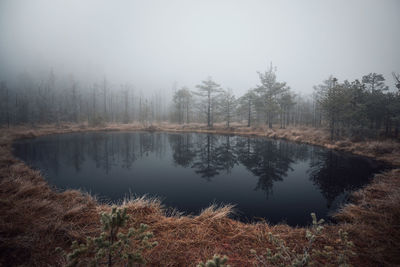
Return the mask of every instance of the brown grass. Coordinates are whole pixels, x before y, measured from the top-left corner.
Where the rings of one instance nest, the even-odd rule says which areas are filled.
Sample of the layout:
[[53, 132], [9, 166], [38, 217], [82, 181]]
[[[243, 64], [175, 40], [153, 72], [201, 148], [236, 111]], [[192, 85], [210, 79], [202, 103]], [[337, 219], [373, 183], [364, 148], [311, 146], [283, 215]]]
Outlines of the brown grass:
[[[70, 190], [60, 193], [49, 187], [39, 172], [33, 170], [13, 157], [11, 147], [13, 140], [20, 138], [31, 138], [42, 135], [82, 131], [106, 131], [159, 130], [173, 132], [199, 132], [263, 136], [319, 145], [372, 157], [396, 165], [400, 165], [400, 147], [398, 143], [386, 141], [376, 142], [351, 142], [345, 139], [331, 144], [324, 129], [297, 128], [283, 129], [250, 128], [235, 124], [229, 129], [217, 124], [213, 130], [199, 124], [192, 124], [183, 126], [166, 124], [145, 128], [137, 124], [109, 125], [97, 129], [86, 125], [65, 125], [57, 128], [51, 125], [38, 127], [34, 129], [22, 127], [1, 130], [0, 139], [0, 265], [51, 266], [63, 265], [63, 259], [54, 252], [54, 248], [58, 246], [68, 249], [72, 240], [84, 240], [85, 236], [99, 234], [99, 212], [110, 210], [110, 205], [99, 204], [91, 196], [78, 191]], [[250, 224], [242, 223], [229, 218], [232, 207], [209, 207], [197, 216], [181, 216], [178, 211], [172, 212], [164, 208], [157, 199], [131, 198], [123, 201], [120, 206], [126, 207], [131, 217], [129, 226], [136, 226], [140, 223], [148, 223], [159, 245], [145, 254], [150, 266], [190, 266], [207, 259], [216, 253], [228, 255], [231, 266], [252, 266], [256, 261], [249, 249], [254, 249], [261, 254], [268, 248], [274, 249], [267, 236], [269, 231], [285, 240], [288, 246], [300, 252], [306, 241], [304, 236], [305, 228], [295, 228], [284, 225], [270, 225], [264, 222]], [[360, 266], [400, 265], [400, 169], [396, 169], [377, 176], [371, 184], [354, 194], [354, 202], [344, 207], [336, 216], [343, 223], [327, 226], [322, 237], [317, 243], [318, 248], [328, 245], [337, 248], [338, 228], [346, 229], [355, 243], [358, 256], [352, 259], [353, 264]], [[322, 258], [318, 260], [320, 265], [328, 264]]]
[[377, 266], [387, 266], [400, 263], [400, 178], [400, 169], [396, 169], [385, 173], [377, 175], [371, 184], [353, 194], [354, 199], [353, 204], [346, 205], [335, 217], [346, 223], [354, 241], [357, 246], [360, 257]]

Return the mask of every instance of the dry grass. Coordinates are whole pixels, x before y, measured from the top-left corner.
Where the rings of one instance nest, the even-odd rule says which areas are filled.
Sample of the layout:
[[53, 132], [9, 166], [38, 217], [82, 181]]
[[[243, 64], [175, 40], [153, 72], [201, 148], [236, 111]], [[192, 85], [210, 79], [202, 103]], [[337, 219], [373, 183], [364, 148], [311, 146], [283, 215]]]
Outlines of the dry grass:
[[[64, 125], [57, 128], [51, 125], [34, 128], [16, 127], [10, 130], [2, 129], [0, 136], [0, 265], [50, 266], [59, 266], [63, 264], [63, 259], [54, 253], [54, 248], [58, 246], [68, 249], [72, 240], [82, 240], [88, 235], [96, 235], [99, 231], [99, 212], [110, 210], [110, 205], [99, 204], [91, 196], [72, 190], [59, 193], [50, 188], [39, 172], [32, 170], [14, 158], [11, 149], [12, 141], [18, 138], [30, 138], [41, 135], [71, 132], [104, 130], [108, 131], [159, 130], [174, 132], [200, 132], [264, 136], [319, 145], [373, 157], [400, 166], [400, 153], [399, 144], [395, 142], [362, 142], [354, 143], [346, 140], [330, 143], [324, 129], [295, 128], [283, 129], [250, 128], [233, 124], [230, 129], [218, 124], [212, 130], [202, 125], [191, 124], [182, 126], [167, 124], [161, 124], [148, 129], [136, 124], [125, 125], [108, 125], [100, 128], [90, 127], [86, 125]], [[126, 207], [131, 217], [129, 226], [136, 226], [140, 223], [148, 223], [159, 245], [154, 249], [145, 253], [150, 266], [189, 266], [209, 258], [216, 253], [228, 255], [231, 266], [252, 266], [256, 261], [249, 249], [253, 249], [262, 254], [268, 248], [274, 249], [267, 236], [269, 231], [285, 240], [288, 246], [300, 252], [306, 241], [304, 236], [305, 228], [295, 228], [284, 225], [270, 225], [264, 222], [253, 224], [242, 223], [229, 218], [232, 207], [209, 207], [197, 216], [181, 216], [180, 212], [167, 210], [157, 199], [137, 198], [127, 198], [119, 205]], [[321, 239], [315, 244], [319, 247], [329, 245], [337, 248], [337, 229], [342, 228], [348, 231], [355, 242], [358, 256], [352, 259], [354, 264], [360, 266], [376, 266], [400, 264], [399, 252], [400, 248], [400, 170], [398, 169], [377, 176], [371, 184], [354, 194], [355, 202], [345, 207], [337, 216], [343, 223], [327, 226]], [[327, 265], [321, 257], [318, 264]]]
[[340, 220], [347, 223], [349, 231], [358, 248], [358, 254], [365, 260], [378, 266], [388, 266], [394, 263], [400, 264], [400, 175], [400, 169], [396, 169], [383, 174], [377, 175], [372, 183], [365, 188], [354, 193], [353, 196], [354, 199], [353, 204], [346, 205], [336, 216]]

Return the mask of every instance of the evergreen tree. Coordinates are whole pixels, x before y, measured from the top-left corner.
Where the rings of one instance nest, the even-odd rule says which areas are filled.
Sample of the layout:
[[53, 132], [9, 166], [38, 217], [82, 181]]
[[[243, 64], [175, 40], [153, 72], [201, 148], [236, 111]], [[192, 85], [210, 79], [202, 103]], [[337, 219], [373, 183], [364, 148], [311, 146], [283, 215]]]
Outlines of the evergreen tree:
[[236, 99], [234, 95], [230, 89], [226, 90], [228, 91], [223, 91], [222, 95], [221, 96], [220, 107], [220, 111], [223, 118], [226, 122], [227, 127], [230, 127], [230, 122], [231, 122], [236, 110], [236, 106], [237, 104]]
[[272, 128], [273, 121], [276, 116], [279, 112], [279, 104], [278, 99], [280, 95], [288, 91], [289, 89], [283, 81], [283, 83], [277, 82], [276, 75], [276, 69], [271, 65], [269, 70], [263, 73], [259, 72], [258, 73], [261, 84], [254, 90], [257, 94], [258, 99], [257, 100], [259, 111], [263, 111], [266, 117], [269, 128]]
[[280, 107], [280, 128], [285, 128], [289, 123], [289, 113], [295, 104], [294, 100], [294, 96], [289, 90], [286, 92], [284, 92], [278, 100]]
[[214, 114], [216, 96], [218, 96], [222, 91], [220, 85], [215, 82], [210, 77], [206, 80], [202, 81], [203, 82], [195, 87], [198, 88], [198, 91], [194, 93], [194, 94], [203, 98], [205, 102], [207, 118], [207, 126], [212, 128], [213, 124]]
[[253, 89], [249, 89], [243, 96], [238, 99], [238, 112], [245, 115], [245, 117], [247, 121], [247, 127], [251, 127], [253, 116], [254, 118], [255, 108], [256, 94]]
[[192, 95], [188, 88], [186, 87], [182, 87], [182, 88], [175, 92], [173, 96], [173, 101], [175, 109], [177, 120], [179, 124], [181, 124], [185, 122], [186, 119], [186, 123], [189, 123], [189, 119], [191, 108], [190, 106], [192, 102]]
[[[118, 209], [114, 205], [110, 213], [101, 213], [102, 234], [95, 238], [88, 237], [85, 243], [79, 244], [76, 240], [71, 245], [72, 252], [66, 255], [67, 262], [67, 266], [94, 266], [103, 265], [112, 266], [116, 264], [119, 266], [131, 266], [135, 263], [143, 264], [146, 262], [142, 256], [142, 250], [152, 248], [157, 245], [157, 242], [148, 242], [153, 236], [152, 232], [147, 231], [148, 226], [142, 223], [138, 229], [132, 228], [125, 234], [119, 230], [127, 224], [129, 217], [126, 212], [126, 208], [122, 209]], [[132, 239], [139, 241], [139, 245], [134, 250], [131, 246]], [[57, 251], [65, 253], [60, 248], [56, 248]]]

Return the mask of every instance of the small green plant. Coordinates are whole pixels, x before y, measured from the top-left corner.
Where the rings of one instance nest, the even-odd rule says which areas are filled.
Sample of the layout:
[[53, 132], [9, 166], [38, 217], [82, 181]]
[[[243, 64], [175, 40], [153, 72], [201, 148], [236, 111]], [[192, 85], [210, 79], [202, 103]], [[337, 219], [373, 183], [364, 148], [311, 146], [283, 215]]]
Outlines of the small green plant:
[[342, 246], [343, 244], [343, 249], [339, 255], [337, 257], [337, 261], [340, 267], [347, 267], [352, 266], [348, 263], [351, 256], [355, 256], [356, 254], [352, 250], [354, 246], [354, 244], [353, 242], [348, 240], [348, 233], [340, 229], [339, 231], [339, 235]]
[[227, 265], [228, 257], [226, 256], [214, 255], [212, 259], [209, 260], [205, 263], [201, 262], [196, 266], [199, 267], [230, 267], [230, 265]]
[[[101, 213], [102, 233], [97, 238], [87, 237], [86, 243], [79, 244], [75, 240], [71, 246], [72, 252], [67, 254], [59, 248], [56, 250], [63, 252], [66, 258], [67, 266], [97, 266], [104, 265], [111, 266], [115, 264], [131, 266], [135, 263], [145, 263], [142, 253], [144, 249], [152, 248], [157, 245], [157, 242], [148, 242], [153, 236], [152, 232], [147, 231], [148, 226], [142, 223], [138, 229], [130, 228], [127, 233], [120, 232], [121, 227], [125, 227], [129, 217], [124, 209], [119, 209], [112, 207], [111, 213]], [[131, 247], [132, 240], [138, 241], [139, 245], [135, 248]]]
[[336, 251], [340, 255], [335, 258], [335, 249], [330, 246], [325, 246], [321, 251], [313, 247], [315, 240], [320, 237], [324, 226], [323, 227], [324, 219], [317, 220], [315, 213], [311, 213], [312, 220], [312, 224], [311, 228], [306, 230], [306, 234], [305, 236], [308, 242], [304, 247], [302, 253], [299, 253], [294, 250], [292, 250], [286, 245], [285, 241], [278, 236], [274, 235], [270, 232], [268, 234], [269, 241], [275, 246], [275, 252], [268, 248], [265, 255], [258, 255], [254, 249], [250, 250], [250, 253], [254, 254], [258, 263], [262, 266], [271, 266], [272, 263], [275, 266], [289, 266], [293, 267], [308, 266], [315, 266], [319, 264], [314, 260], [318, 257], [322, 257], [333, 263], [335, 262], [342, 267], [347, 267], [352, 266], [348, 263], [351, 255], [352, 257], [356, 254], [351, 250], [354, 244], [350, 241], [348, 241], [348, 234], [342, 230], [339, 230], [340, 242], [341, 247], [340, 251]]

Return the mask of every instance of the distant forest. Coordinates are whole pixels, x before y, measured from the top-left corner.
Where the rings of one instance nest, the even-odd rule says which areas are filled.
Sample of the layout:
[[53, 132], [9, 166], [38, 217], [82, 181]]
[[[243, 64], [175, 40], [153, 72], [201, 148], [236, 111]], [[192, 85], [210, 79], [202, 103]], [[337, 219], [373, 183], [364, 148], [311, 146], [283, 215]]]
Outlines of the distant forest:
[[400, 123], [400, 75], [393, 72], [393, 80], [387, 82], [382, 74], [371, 73], [353, 81], [346, 80], [342, 82], [332, 76], [313, 88], [313, 93], [308, 96], [302, 96], [296, 93], [284, 82], [278, 81], [275, 68], [271, 65], [267, 71], [259, 73], [259, 85], [250, 89], [242, 96], [235, 96], [229, 88], [225, 89], [210, 77], [200, 83], [194, 88], [183, 87], [173, 89], [173, 96], [170, 100], [161, 91], [150, 96], [145, 96], [128, 83], [117, 88], [109, 83], [106, 78], [89, 86], [82, 86], [71, 78], [69, 84], [58, 84], [55, 74], [51, 71], [46, 80], [36, 81], [27, 73], [19, 74], [17, 83], [11, 87], [4, 80], [0, 86], [0, 126], [5, 127], [24, 124], [34, 127], [40, 124], [60, 123], [65, 122], [82, 123], [86, 122], [93, 127], [107, 123], [126, 123], [139, 122], [145, 126], [161, 122], [168, 122], [181, 124], [196, 123], [206, 123], [208, 127], [213, 127], [214, 123], [225, 123], [228, 128], [232, 122], [239, 122], [249, 127], [266, 125], [270, 128], [276, 127], [283, 128], [294, 126], [325, 127], [329, 129], [332, 140], [342, 137], [359, 138], [376, 138], [381, 137], [398, 138]]

